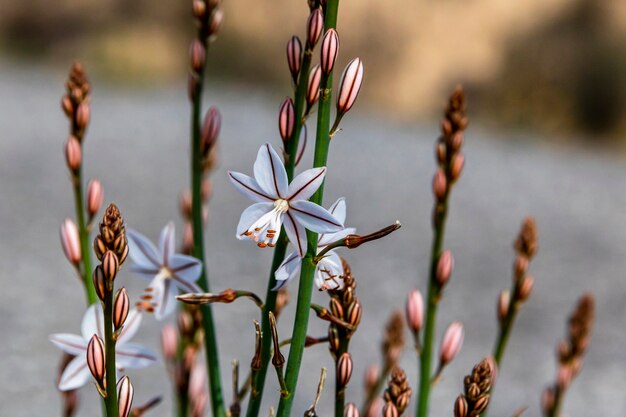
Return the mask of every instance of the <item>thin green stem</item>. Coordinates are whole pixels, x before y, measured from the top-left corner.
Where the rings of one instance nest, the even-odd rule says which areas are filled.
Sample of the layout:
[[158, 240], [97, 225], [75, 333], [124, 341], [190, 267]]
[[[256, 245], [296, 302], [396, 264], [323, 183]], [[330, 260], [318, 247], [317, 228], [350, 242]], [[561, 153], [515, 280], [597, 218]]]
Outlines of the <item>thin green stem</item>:
[[98, 300], [91, 277], [92, 270], [91, 261], [91, 251], [89, 241], [89, 233], [85, 219], [82, 186], [82, 168], [79, 168], [78, 172], [72, 176], [73, 189], [78, 230], [82, 256], [80, 272], [86, 294], [86, 298], [88, 305], [95, 304]]
[[113, 326], [112, 321], [114, 300], [112, 291], [107, 290], [105, 295], [104, 306], [104, 325], [105, 361], [106, 371], [105, 375], [106, 381], [106, 391], [105, 404], [107, 417], [119, 417], [118, 402], [117, 396], [116, 365], [115, 348], [116, 342], [113, 336]]
[[[316, 254], [318, 235], [307, 230], [307, 253], [302, 262], [295, 319], [285, 377], [288, 394], [280, 399], [277, 412], [277, 417], [287, 417], [291, 415], [291, 410], [295, 396], [306, 338], [313, 287], [313, 280], [316, 267], [313, 259]], [[329, 131], [330, 127], [330, 111], [332, 84], [332, 73], [327, 76], [322, 76], [321, 85], [322, 91], [319, 102], [314, 160], [314, 167], [326, 166], [330, 141]], [[337, 15], [339, 0], [328, 0], [326, 4], [325, 17], [325, 26], [326, 30], [336, 27]], [[322, 204], [324, 183], [309, 200], [317, 204]]]

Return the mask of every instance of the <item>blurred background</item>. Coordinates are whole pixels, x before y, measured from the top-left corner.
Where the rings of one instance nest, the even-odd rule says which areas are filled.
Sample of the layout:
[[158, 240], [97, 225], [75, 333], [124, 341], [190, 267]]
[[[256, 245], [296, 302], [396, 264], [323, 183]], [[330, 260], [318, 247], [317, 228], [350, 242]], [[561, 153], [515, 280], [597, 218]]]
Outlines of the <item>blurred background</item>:
[[[471, 121], [464, 147], [467, 162], [463, 176], [453, 193], [445, 246], [453, 251], [457, 267], [442, 302], [437, 341], [450, 321], [462, 319], [466, 327], [465, 345], [433, 394], [432, 417], [450, 416], [463, 376], [491, 350], [496, 331], [495, 304], [499, 292], [510, 285], [512, 242], [525, 215], [535, 215], [539, 228], [539, 253], [530, 270], [536, 279], [534, 293], [519, 315], [493, 401], [491, 416], [510, 416], [518, 407], [529, 406], [526, 416], [540, 416], [539, 401], [543, 388], [555, 378], [555, 345], [565, 334], [565, 322], [580, 294], [591, 290], [597, 298], [597, 325], [584, 370], [571, 389], [564, 411], [569, 417], [622, 417], [626, 408], [626, 279], [626, 162], [624, 158], [626, 101], [626, 3], [613, 0], [463, 0], [341, 0], [339, 22], [341, 45], [339, 68], [358, 55], [364, 59], [366, 78], [356, 106], [342, 121], [342, 130], [332, 142], [325, 206], [344, 195], [348, 200], [348, 223], [364, 233], [399, 219], [404, 227], [386, 240], [347, 253], [359, 285], [357, 292], [364, 306], [363, 322], [354, 340], [355, 369], [347, 398], [361, 403], [361, 379], [367, 365], [379, 361], [379, 340], [391, 311], [403, 306], [406, 293], [414, 287], [426, 288], [431, 234], [433, 147], [446, 98], [459, 81], [466, 86]], [[71, 188], [62, 151], [69, 129], [59, 104], [72, 60], [84, 62], [92, 84], [92, 116], [84, 147], [85, 179], [96, 177], [104, 183], [105, 201], [116, 201], [130, 226], [154, 239], [170, 219], [181, 228], [177, 197], [188, 187], [188, 137], [189, 103], [186, 96], [187, 53], [193, 32], [189, 1], [21, 0], [0, 2], [0, 250], [0, 370], [0, 415], [16, 417], [57, 416], [60, 402], [54, 385], [60, 353], [47, 339], [51, 332], [77, 333], [84, 308], [83, 292], [61, 250], [57, 231], [64, 218], [74, 216]], [[207, 237], [209, 268], [214, 289], [244, 288], [263, 293], [272, 253], [233, 238], [239, 214], [249, 203], [227, 183], [226, 169], [250, 173], [258, 147], [268, 141], [278, 148], [277, 109], [285, 95], [291, 94], [284, 47], [292, 33], [302, 36], [307, 13], [305, 0], [224, 0], [225, 19], [218, 40], [211, 47], [209, 77], [204, 106], [218, 105], [224, 118]], [[230, 360], [237, 358], [245, 369], [252, 356], [254, 305], [241, 301], [215, 309], [226, 388], [230, 382]], [[157, 394], [164, 395], [164, 404], [150, 415], [167, 417], [171, 409], [170, 385], [162, 362], [148, 369], [131, 372], [138, 405]], [[295, 406], [299, 413], [311, 405], [320, 367], [332, 364], [325, 346], [308, 349]], [[160, 323], [147, 316], [137, 339], [158, 352]], [[89, 386], [82, 389], [81, 417], [97, 416], [96, 391]], [[134, 297], [142, 293], [145, 284], [126, 271], [118, 278]], [[416, 358], [409, 346], [401, 360], [415, 389], [417, 379]], [[295, 303], [291, 302], [280, 322], [280, 334], [289, 335]], [[270, 371], [265, 411], [274, 403], [277, 386]], [[319, 415], [331, 414], [332, 389], [326, 388]], [[324, 335], [326, 324], [313, 319], [310, 334]], [[324, 294], [314, 294], [316, 303], [328, 302]], [[311, 148], [300, 167], [311, 165]]]

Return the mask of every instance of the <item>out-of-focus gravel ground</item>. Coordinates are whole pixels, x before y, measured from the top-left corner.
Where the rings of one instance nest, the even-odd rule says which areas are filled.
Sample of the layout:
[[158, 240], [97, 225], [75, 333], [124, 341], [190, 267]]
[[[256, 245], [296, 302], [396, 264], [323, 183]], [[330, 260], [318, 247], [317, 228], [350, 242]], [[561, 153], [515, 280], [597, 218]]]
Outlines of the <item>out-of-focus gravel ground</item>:
[[[432, 416], [450, 416], [464, 376], [492, 348], [496, 327], [494, 307], [498, 291], [509, 286], [512, 257], [511, 243], [525, 214], [535, 215], [540, 229], [540, 253], [530, 269], [536, 278], [535, 293], [521, 312], [507, 352], [492, 407], [493, 416], [510, 416], [517, 407], [529, 405], [528, 416], [538, 416], [540, 393], [555, 374], [555, 345], [564, 335], [566, 319], [579, 295], [590, 289], [597, 298], [597, 326], [584, 370], [572, 387], [564, 411], [567, 416], [622, 416], [626, 407], [626, 281], [626, 164], [620, 156], [593, 154], [577, 149], [546, 146], [537, 141], [512, 141], [471, 126], [466, 139], [466, 169], [458, 187], [454, 190], [446, 244], [455, 254], [456, 270], [441, 305], [437, 341], [448, 323], [459, 318], [466, 326], [465, 344], [460, 355], [446, 371], [433, 396]], [[0, 331], [0, 415], [16, 417], [58, 416], [59, 402], [54, 382], [60, 352], [46, 339], [51, 332], [77, 332], [85, 306], [82, 291], [59, 246], [58, 229], [64, 217], [74, 217], [72, 195], [62, 151], [68, 124], [58, 107], [65, 75], [2, 65], [0, 69], [0, 228]], [[392, 311], [403, 306], [406, 292], [417, 285], [424, 290], [429, 255], [433, 140], [437, 137], [437, 122], [424, 126], [396, 126], [356, 108], [342, 123], [344, 129], [332, 143], [325, 204], [345, 195], [349, 204], [348, 224], [366, 232], [400, 219], [404, 227], [390, 238], [347, 254], [359, 283], [358, 294], [365, 308], [362, 324], [352, 344], [356, 368], [346, 397], [360, 403], [363, 369], [379, 359], [379, 341], [385, 321]], [[129, 225], [154, 238], [169, 220], [179, 223], [178, 195], [188, 184], [188, 104], [183, 86], [131, 92], [96, 81], [93, 96], [93, 115], [85, 145], [85, 176], [101, 178], [106, 191], [106, 200], [118, 203]], [[249, 173], [259, 145], [266, 141], [279, 146], [275, 115], [280, 101], [250, 88], [211, 86], [210, 103], [219, 105], [223, 115], [219, 169], [213, 175], [215, 187], [207, 236], [210, 277], [214, 289], [247, 288], [263, 294], [272, 252], [234, 239], [239, 214], [249, 203], [228, 184], [225, 173], [228, 168]], [[251, 358], [256, 307], [244, 300], [215, 308], [226, 387], [230, 386], [230, 360], [239, 359], [245, 368]], [[170, 388], [161, 362], [150, 369], [130, 372], [138, 405], [156, 394], [163, 394], [166, 402], [150, 415], [170, 415]], [[320, 367], [332, 365], [326, 347], [320, 345], [307, 350], [293, 415], [300, 415], [312, 401]], [[137, 339], [158, 351], [159, 324], [149, 315]], [[101, 412], [92, 386], [83, 389], [80, 416], [96, 416]], [[119, 279], [135, 298], [140, 294], [144, 283], [124, 271]], [[402, 361], [415, 388], [416, 359], [408, 347]], [[290, 331], [295, 299], [280, 320], [280, 334], [286, 338]], [[330, 415], [332, 384], [327, 385], [319, 415]], [[270, 371], [266, 411], [277, 397], [274, 373]], [[309, 334], [325, 335], [326, 325], [313, 318]], [[315, 302], [326, 304], [325, 294], [314, 294]]]

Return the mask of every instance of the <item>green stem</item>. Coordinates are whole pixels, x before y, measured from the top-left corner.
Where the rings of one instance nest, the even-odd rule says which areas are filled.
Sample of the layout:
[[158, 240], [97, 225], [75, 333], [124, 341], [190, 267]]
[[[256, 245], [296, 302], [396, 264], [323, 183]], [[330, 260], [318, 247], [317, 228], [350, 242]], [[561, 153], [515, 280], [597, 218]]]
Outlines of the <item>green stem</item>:
[[[200, 287], [206, 292], [210, 291], [205, 255], [203, 231], [201, 188], [203, 172], [202, 157], [200, 146], [201, 136], [201, 105], [204, 73], [204, 69], [199, 75], [193, 96], [191, 125], [191, 180], [192, 200], [193, 256], [200, 260], [202, 264], [202, 271], [199, 281]], [[201, 305], [201, 310], [203, 318], [205, 348], [213, 416], [218, 417], [226, 417], [226, 412], [222, 391], [218, 349], [215, 332], [215, 328], [211, 304]], [[208, 48], [206, 36], [198, 36], [205, 48]]]
[[[293, 179], [299, 138], [303, 123], [302, 119], [305, 108], [305, 99], [308, 81], [308, 74], [310, 67], [312, 54], [307, 51], [304, 55], [294, 101], [296, 118], [293, 133], [288, 143], [287, 156], [285, 163], [289, 183]], [[247, 409], [246, 417], [257, 417], [259, 413], [263, 394], [268, 365], [271, 358], [271, 337], [263, 337], [262, 342], [261, 357], [262, 361], [260, 369], [256, 372], [252, 382], [250, 398]], [[263, 335], [270, 335], [269, 312], [275, 312], [275, 307], [277, 292], [272, 290], [276, 284], [274, 274], [284, 259], [288, 242], [287, 238], [280, 238], [276, 245], [269, 276], [261, 323]], [[287, 236], [283, 228], [280, 235]]]
[[[318, 235], [307, 230], [307, 253], [302, 262], [295, 319], [285, 377], [286, 384], [288, 391], [287, 395], [281, 398], [278, 406], [277, 417], [287, 417], [291, 415], [291, 410], [295, 396], [296, 389], [306, 338], [313, 286], [313, 280], [316, 266], [312, 259], [316, 256]], [[319, 102], [314, 160], [314, 167], [326, 166], [330, 141], [329, 131], [330, 127], [330, 111], [332, 84], [332, 73], [322, 76], [321, 85], [322, 91]], [[339, 0], [327, 0], [325, 15], [325, 29], [336, 28], [338, 6]], [[317, 204], [322, 204], [324, 183], [309, 200]]]
[[117, 396], [116, 365], [115, 348], [116, 342], [113, 336], [113, 326], [112, 321], [114, 300], [112, 291], [107, 290], [104, 302], [104, 313], [105, 361], [106, 371], [105, 375], [106, 381], [106, 391], [105, 404], [107, 417], [119, 417], [118, 402]]
[[79, 168], [78, 172], [72, 176], [73, 187], [78, 230], [82, 257], [82, 264], [80, 272], [85, 290], [87, 303], [91, 305], [97, 302], [98, 300], [91, 277], [92, 272], [91, 259], [91, 250], [89, 242], [89, 233], [85, 219], [83, 198], [82, 185], [82, 168]]
[[434, 232], [431, 253], [431, 258], [426, 313], [424, 331], [424, 339], [420, 359], [420, 378], [418, 403], [416, 413], [417, 417], [427, 417], [429, 410], [429, 400], [432, 381], [431, 381], [433, 346], [435, 331], [437, 308], [440, 295], [439, 291], [439, 287], [436, 281], [436, 274], [437, 264], [442, 251], [448, 206], [449, 192], [449, 187], [442, 201], [436, 203], [434, 225]]

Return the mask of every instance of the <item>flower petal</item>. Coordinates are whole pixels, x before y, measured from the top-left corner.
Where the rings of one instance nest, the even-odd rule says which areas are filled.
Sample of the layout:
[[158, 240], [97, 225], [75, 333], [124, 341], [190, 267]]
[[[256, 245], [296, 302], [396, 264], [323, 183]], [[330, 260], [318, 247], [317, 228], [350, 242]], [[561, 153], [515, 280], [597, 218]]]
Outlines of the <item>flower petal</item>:
[[78, 335], [70, 334], [62, 333], [64, 334], [53, 334], [49, 336], [49, 340], [59, 348], [65, 352], [74, 355], [85, 355], [87, 347], [87, 343], [82, 337]]
[[263, 190], [255, 179], [244, 174], [236, 172], [229, 171], [228, 174], [230, 181], [241, 194], [255, 202], [267, 202], [276, 200], [274, 199]]
[[324, 233], [319, 235], [318, 244], [318, 250], [323, 248], [329, 244], [337, 241], [344, 238], [349, 235], [356, 233], [356, 228], [350, 227], [351, 228], [346, 228], [338, 232], [332, 233]]
[[275, 274], [275, 278], [277, 282], [275, 286], [272, 290], [276, 291], [280, 289], [285, 286], [288, 282], [298, 276], [300, 272], [301, 268], [301, 259], [297, 251], [294, 251], [287, 256], [276, 271]]
[[60, 379], [58, 388], [62, 391], [74, 390], [84, 385], [88, 380], [90, 376], [90, 372], [87, 365], [86, 356], [83, 354], [76, 357], [68, 363]]
[[153, 352], [141, 345], [134, 343], [127, 343], [120, 347], [116, 348], [116, 367], [123, 369], [129, 368], [133, 369], [146, 367], [157, 361], [157, 357]]
[[159, 247], [160, 252], [162, 261], [164, 266], [168, 266], [170, 258], [174, 254], [175, 246], [175, 226], [173, 222], [169, 222], [163, 229], [160, 234]]
[[129, 246], [129, 254], [134, 264], [141, 268], [149, 270], [155, 268], [160, 269], [162, 262], [162, 260], [157, 250], [150, 240], [140, 233], [132, 229], [127, 229], [126, 234]]
[[307, 249], [307, 241], [306, 232], [303, 226], [299, 222], [295, 220], [291, 210], [290, 210], [285, 213], [284, 222], [283, 224], [289, 240], [295, 247], [297, 252], [300, 257], [304, 257]]
[[306, 228], [314, 232], [321, 233], [331, 233], [340, 231], [344, 228], [343, 223], [338, 220], [324, 208], [312, 202], [304, 200], [290, 202], [290, 208], [287, 214], [291, 214], [300, 223]]
[[282, 161], [279, 156], [269, 143], [260, 147], [254, 166], [254, 176], [261, 188], [270, 196], [274, 198], [285, 198], [288, 190], [288, 180], [286, 171]]
[[137, 309], [133, 309], [129, 311], [129, 312], [124, 325], [121, 331], [117, 341], [117, 345], [124, 345], [135, 335], [138, 330], [142, 320], [142, 315]]
[[176, 304], [175, 297], [177, 294], [176, 284], [170, 279], [157, 278], [152, 286], [153, 290], [152, 293], [155, 306], [154, 315], [157, 320], [162, 320], [171, 314], [175, 309]]
[[189, 283], [195, 283], [201, 275], [202, 269], [202, 263], [197, 258], [186, 255], [176, 254], [171, 259], [169, 269], [172, 274], [176, 275], [177, 279]]
[[287, 200], [291, 201], [306, 200], [312, 196], [322, 184], [326, 173], [326, 167], [320, 167], [318, 168], [313, 168], [305, 171], [296, 176], [289, 186], [287, 194]]
[[236, 236], [240, 241], [247, 238], [244, 234], [250, 227], [253, 224], [262, 216], [266, 214], [271, 211], [274, 207], [274, 203], [264, 202], [259, 202], [261, 203], [256, 203], [248, 207], [241, 215], [237, 229]]
[[88, 307], [88, 308], [84, 314], [83, 319], [81, 325], [81, 333], [85, 341], [88, 341], [94, 335], [92, 334], [96, 334], [102, 339], [104, 339], [104, 320], [102, 307], [100, 303], [95, 303]]
[[347, 207], [346, 202], [344, 197], [340, 197], [328, 210], [334, 217], [342, 223], [345, 223], [346, 217]]
[[339, 289], [343, 287], [344, 283], [342, 276], [343, 274], [343, 268], [341, 260], [337, 253], [333, 251], [329, 251], [322, 260], [318, 262], [315, 273], [315, 282], [319, 290], [335, 289]]

